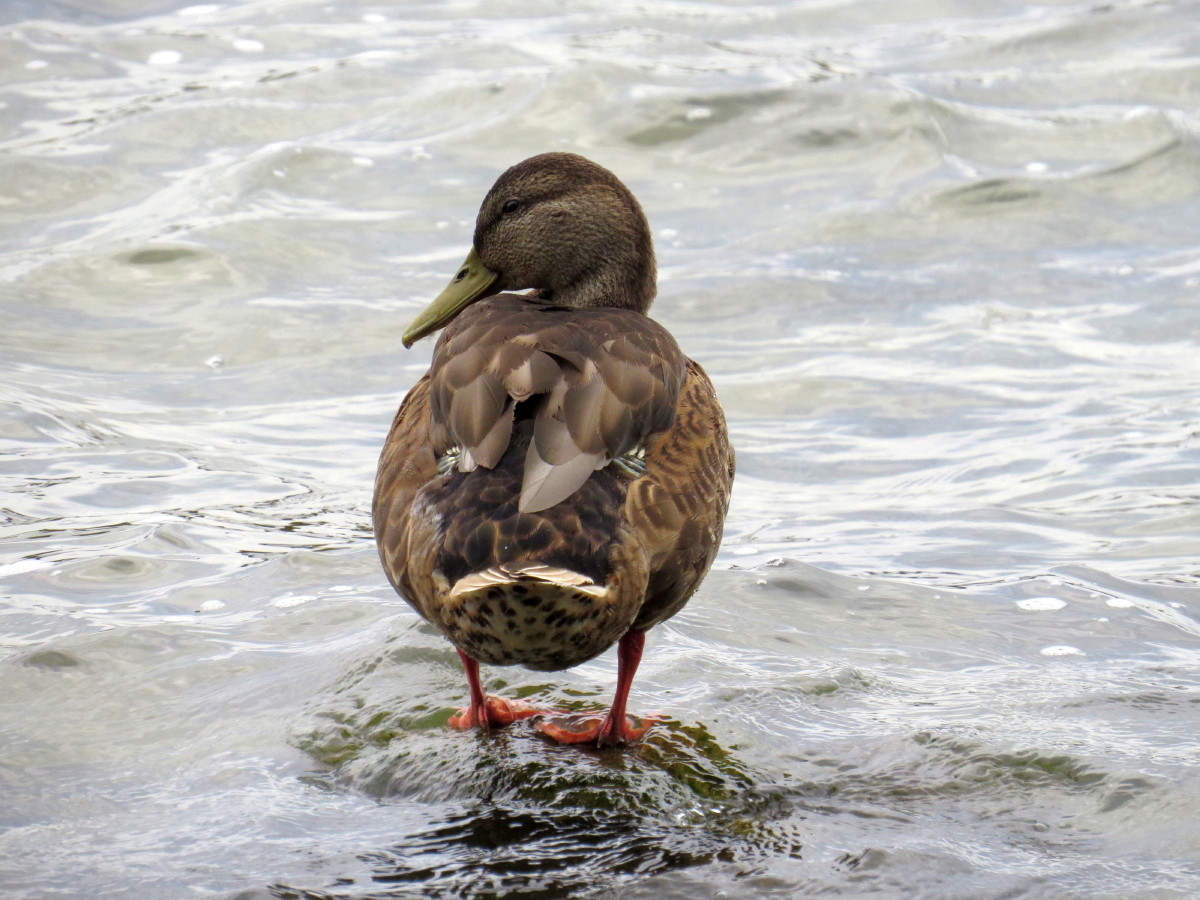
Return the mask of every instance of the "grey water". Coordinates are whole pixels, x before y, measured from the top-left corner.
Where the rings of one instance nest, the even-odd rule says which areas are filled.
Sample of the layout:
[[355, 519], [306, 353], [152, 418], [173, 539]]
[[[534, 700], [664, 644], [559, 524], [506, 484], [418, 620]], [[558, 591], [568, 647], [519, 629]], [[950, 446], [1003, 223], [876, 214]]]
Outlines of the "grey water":
[[[606, 0], [599, 2], [268, 0], [187, 5], [173, 0], [18, 0], [0, 6], [0, 887], [4, 898], [797, 898], [1193, 898], [1200, 892], [1200, 5], [1193, 2], [971, 2], [967, 0]], [[443, 728], [467, 692], [454, 652], [388, 588], [375, 556], [368, 511], [376, 456], [396, 405], [429, 363], [430, 341], [405, 352], [399, 336], [466, 253], [479, 200], [504, 167], [543, 150], [575, 150], [613, 169], [643, 202], [655, 234], [661, 285], [653, 313], [712, 375], [729, 418], [739, 469], [719, 562], [687, 609], [651, 634], [630, 709], [667, 717], [639, 746], [602, 752], [549, 745], [525, 722], [490, 738]], [[613, 653], [564, 674], [488, 668], [489, 689], [559, 707], [597, 709], [612, 696]]]

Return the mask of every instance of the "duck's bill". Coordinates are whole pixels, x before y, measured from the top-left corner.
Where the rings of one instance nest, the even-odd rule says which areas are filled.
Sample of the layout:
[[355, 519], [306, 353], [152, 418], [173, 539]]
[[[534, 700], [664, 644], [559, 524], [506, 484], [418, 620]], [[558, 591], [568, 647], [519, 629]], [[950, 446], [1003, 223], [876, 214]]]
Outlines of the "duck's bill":
[[500, 275], [485, 268], [472, 248], [450, 283], [433, 302], [420, 313], [403, 335], [402, 340], [405, 347], [410, 347], [414, 342], [446, 325], [465, 308], [473, 302], [495, 292], [491, 290]]

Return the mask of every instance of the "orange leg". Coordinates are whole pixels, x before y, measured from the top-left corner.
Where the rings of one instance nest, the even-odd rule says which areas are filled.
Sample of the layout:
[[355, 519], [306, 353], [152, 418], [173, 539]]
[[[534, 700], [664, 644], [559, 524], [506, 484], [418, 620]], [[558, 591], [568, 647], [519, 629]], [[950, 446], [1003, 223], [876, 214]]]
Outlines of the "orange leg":
[[544, 722], [538, 727], [544, 734], [561, 743], [594, 743], [600, 747], [631, 742], [641, 737], [660, 717], [648, 716], [640, 719], [626, 715], [626, 706], [633, 679], [641, 658], [645, 641], [645, 631], [629, 631], [621, 639], [618, 646], [618, 674], [616, 691], [611, 709], [607, 716], [557, 717]]
[[492, 727], [504, 727], [517, 720], [540, 714], [540, 710], [521, 700], [510, 700], [494, 695], [485, 695], [479, 680], [479, 663], [459, 650], [458, 654], [462, 662], [470, 688], [470, 706], [461, 710], [447, 722], [452, 729], [467, 730], [477, 726], [487, 733]]

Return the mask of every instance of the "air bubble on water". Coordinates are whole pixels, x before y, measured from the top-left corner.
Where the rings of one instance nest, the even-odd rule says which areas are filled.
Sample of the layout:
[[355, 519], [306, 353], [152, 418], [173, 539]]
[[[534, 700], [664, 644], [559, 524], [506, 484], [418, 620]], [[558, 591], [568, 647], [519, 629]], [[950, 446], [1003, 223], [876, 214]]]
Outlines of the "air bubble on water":
[[412, 149], [411, 156], [412, 160], [422, 160], [433, 159], [432, 155], [426, 152], [424, 146], [417, 146]]
[[209, 600], [204, 602], [200, 605], [199, 610], [204, 612], [220, 610], [226, 606], [225, 602], [220, 600]]
[[172, 65], [180, 62], [183, 58], [183, 54], [175, 50], [161, 50], [153, 53], [147, 58], [147, 63], [151, 65]]
[[219, 355], [214, 355], [205, 360], [205, 364], [211, 368], [216, 369], [220, 368], [224, 363], [224, 358]]
[[1021, 609], [1029, 611], [1052, 611], [1064, 608], [1068, 604], [1059, 598], [1051, 597], [1036, 597], [1016, 601], [1016, 605]]
[[273, 169], [272, 174], [276, 177], [281, 178], [285, 177], [285, 172], [279, 169]]
[[1180, 609], [1184, 608], [1184, 604], [1177, 602], [1173, 602], [1169, 604], [1173, 609]]
[[860, 591], [867, 591], [871, 588], [870, 587], [869, 585], [859, 585], [857, 589]]
[[247, 38], [241, 38], [234, 41], [232, 45], [234, 49], [244, 52], [260, 52], [265, 49], [265, 44], [258, 40]]
[[756, 585], [761, 586], [766, 586], [768, 582], [764, 579], [757, 579], [756, 581]]
[[1125, 598], [1114, 598], [1116, 597], [1106, 600], [1106, 604], [1108, 607], [1121, 609], [1134, 607], [1135, 606], [1134, 602]]
[[1078, 648], [1067, 645], [1056, 645], [1043, 648], [1040, 652], [1043, 656], [1051, 657], [1064, 656], [1081, 656], [1085, 655], [1083, 651]]
[[712, 117], [712, 110], [706, 107], [699, 106], [691, 108], [686, 112], [685, 117], [688, 121], [694, 121], [706, 119]]

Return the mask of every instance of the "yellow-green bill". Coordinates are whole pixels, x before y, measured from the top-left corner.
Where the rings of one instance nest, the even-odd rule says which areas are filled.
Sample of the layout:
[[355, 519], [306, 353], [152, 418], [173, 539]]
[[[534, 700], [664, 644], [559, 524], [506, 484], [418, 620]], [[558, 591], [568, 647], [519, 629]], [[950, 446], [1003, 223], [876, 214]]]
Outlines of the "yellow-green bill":
[[441, 292], [435, 300], [418, 315], [403, 335], [402, 340], [405, 347], [410, 347], [414, 342], [446, 325], [468, 305], [486, 295], [500, 275], [485, 268], [472, 248], [449, 285]]

